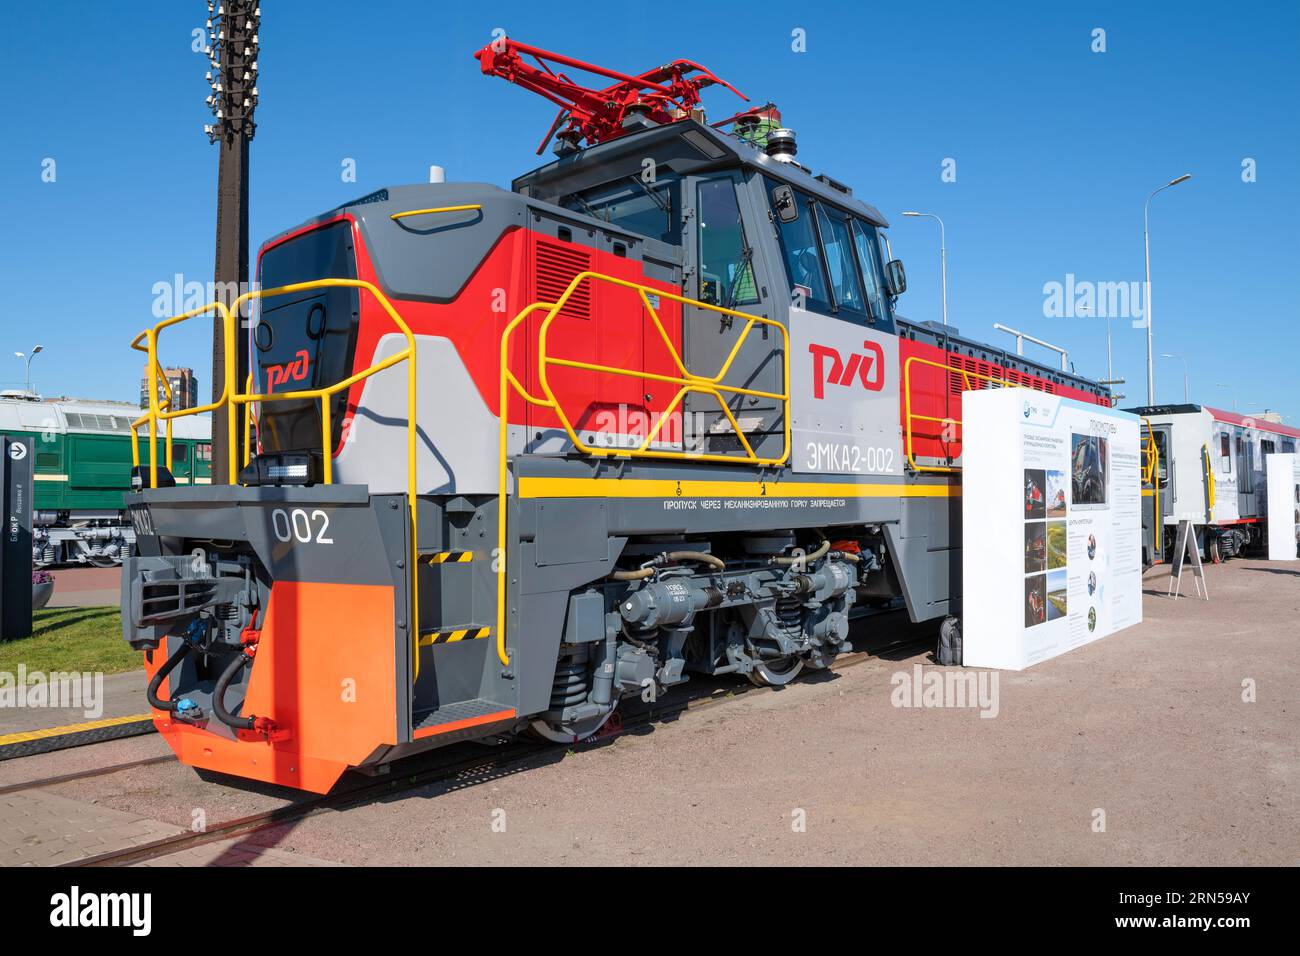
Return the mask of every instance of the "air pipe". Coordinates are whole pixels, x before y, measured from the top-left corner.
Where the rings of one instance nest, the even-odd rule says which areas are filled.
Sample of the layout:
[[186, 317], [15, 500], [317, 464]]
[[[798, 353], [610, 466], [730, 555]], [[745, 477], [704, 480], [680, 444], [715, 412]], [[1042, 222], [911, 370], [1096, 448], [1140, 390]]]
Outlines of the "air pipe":
[[148, 702], [154, 708], [171, 713], [175, 712], [178, 702], [171, 700], [164, 701], [157, 696], [162, 682], [181, 662], [188, 654], [190, 650], [190, 645], [187, 640], [182, 639], [180, 645], [176, 651], [172, 653], [154, 675], [147, 687], [146, 694]]

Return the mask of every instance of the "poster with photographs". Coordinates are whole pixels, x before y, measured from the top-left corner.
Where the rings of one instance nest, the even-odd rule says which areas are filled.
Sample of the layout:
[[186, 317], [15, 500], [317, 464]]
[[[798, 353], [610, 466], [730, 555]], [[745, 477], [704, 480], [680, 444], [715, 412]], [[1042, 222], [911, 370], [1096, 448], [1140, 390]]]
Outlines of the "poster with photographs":
[[[970, 393], [963, 397], [963, 648], [965, 665], [1022, 669], [1141, 621], [1141, 525], [1140, 446], [1138, 418], [1127, 413], [1042, 393], [1013, 388]], [[1018, 523], [1022, 534], [1007, 534]]]

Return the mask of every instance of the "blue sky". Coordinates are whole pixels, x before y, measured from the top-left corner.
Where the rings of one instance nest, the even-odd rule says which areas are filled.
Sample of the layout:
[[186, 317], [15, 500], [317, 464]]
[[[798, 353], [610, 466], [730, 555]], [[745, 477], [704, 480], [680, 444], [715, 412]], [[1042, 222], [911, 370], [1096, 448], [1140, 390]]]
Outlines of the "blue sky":
[[[499, 26], [517, 39], [634, 73], [679, 56], [701, 61], [757, 101], [774, 100], [799, 136], [801, 161], [846, 183], [890, 218], [893, 250], [907, 265], [910, 285], [899, 311], [917, 320], [941, 317], [936, 224], [898, 216], [906, 208], [938, 213], [947, 225], [951, 322], [964, 332], [997, 343], [996, 321], [1066, 346], [1079, 372], [1100, 378], [1107, 372], [1103, 320], [1044, 317], [1044, 283], [1142, 281], [1142, 204], [1151, 189], [1186, 171], [1195, 178], [1158, 196], [1151, 205], [1155, 351], [1186, 355], [1194, 400], [1255, 413], [1271, 407], [1300, 422], [1300, 302], [1294, 292], [1300, 200], [1300, 4], [1294, 3], [850, 3], [692, 3], [686, 22], [640, 4], [593, 5], [590, 14], [557, 17], [555, 6], [535, 3], [325, 2], [266, 0], [263, 11], [259, 131], [252, 148], [252, 241], [380, 186], [426, 180], [429, 163], [445, 165], [450, 179], [501, 183], [541, 162], [532, 155], [553, 110], [537, 97], [480, 74], [471, 56]], [[23, 368], [11, 351], [45, 345], [33, 365], [34, 385], [45, 393], [135, 400], [140, 368], [126, 342], [149, 322], [157, 282], [212, 278], [216, 152], [203, 135], [206, 60], [189, 46], [206, 13], [202, 0], [132, 4], [130, 15], [109, 15], [104, 4], [60, 2], [9, 6], [0, 47], [0, 180], [9, 226], [3, 233], [0, 383], [20, 382]], [[1131, 403], [1145, 400], [1145, 332], [1118, 318], [1113, 323], [1115, 370]], [[211, 376], [205, 331], [165, 344], [164, 360], [195, 366], [206, 391]], [[1182, 363], [1156, 357], [1157, 399], [1182, 400]], [[706, 94], [713, 118], [730, 115], [738, 102], [721, 90]], [[345, 158], [356, 160], [357, 182], [340, 181]], [[956, 182], [940, 181], [945, 158], [956, 159]], [[56, 160], [56, 182], [41, 181], [44, 159]], [[1241, 181], [1245, 158], [1256, 160], [1256, 182]], [[795, 29], [806, 31], [806, 53], [791, 51]], [[1105, 29], [1106, 52], [1092, 52], [1095, 28]]]

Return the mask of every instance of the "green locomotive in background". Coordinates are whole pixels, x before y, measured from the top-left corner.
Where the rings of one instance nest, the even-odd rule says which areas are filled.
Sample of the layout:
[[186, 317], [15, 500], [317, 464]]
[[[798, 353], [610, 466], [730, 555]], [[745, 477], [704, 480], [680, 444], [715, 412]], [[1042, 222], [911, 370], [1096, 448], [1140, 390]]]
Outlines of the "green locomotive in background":
[[[33, 561], [39, 567], [60, 564], [117, 565], [134, 551], [135, 535], [125, 511], [123, 496], [129, 489], [132, 464], [130, 423], [142, 413], [129, 403], [70, 399], [45, 400], [27, 391], [0, 391], [0, 435], [31, 438], [36, 448], [33, 544]], [[177, 485], [211, 483], [210, 419], [205, 415], [179, 418], [174, 424], [173, 472]], [[148, 461], [148, 437], [141, 435], [140, 461]], [[163, 462], [165, 454], [160, 436], [158, 459]]]

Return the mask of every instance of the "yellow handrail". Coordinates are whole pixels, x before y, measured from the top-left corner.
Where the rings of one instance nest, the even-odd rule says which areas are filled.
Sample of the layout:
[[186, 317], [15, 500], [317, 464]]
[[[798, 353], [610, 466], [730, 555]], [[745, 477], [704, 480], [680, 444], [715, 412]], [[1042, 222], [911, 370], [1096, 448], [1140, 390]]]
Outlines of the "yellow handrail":
[[1160, 563], [1163, 559], [1163, 536], [1160, 493], [1159, 466], [1159, 450], [1154, 437], [1154, 430], [1148, 418], [1140, 417], [1147, 435], [1143, 451], [1145, 459], [1142, 471], [1142, 484], [1149, 484], [1152, 489], [1153, 515], [1153, 563]]
[[422, 215], [462, 211], [481, 210], [481, 204], [466, 204], [432, 208], [411, 210], [390, 214], [390, 220], [398, 221], [404, 218]]
[[[224, 350], [228, 358], [234, 354], [234, 325], [231, 312], [223, 303], [216, 301], [162, 321], [138, 334], [131, 343], [130, 348], [147, 353], [148, 397], [148, 411], [131, 423], [133, 466], [139, 466], [138, 429], [147, 421], [149, 425], [150, 451], [150, 488], [157, 488], [157, 423], [160, 418], [166, 423], [166, 460], [169, 470], [172, 459], [172, 420], [183, 416], [207, 413], [226, 406], [233, 392], [233, 369], [227, 361], [228, 373], [220, 399], [201, 406], [185, 409], [171, 409], [172, 397], [169, 384], [163, 376], [167, 399], [163, 405], [158, 404], [157, 377], [162, 368], [157, 357], [157, 341], [159, 333], [164, 329], [215, 310], [222, 321]], [[141, 339], [147, 340], [144, 348], [140, 346]]]
[[1150, 422], [1146, 417], [1140, 417], [1147, 434], [1143, 449], [1143, 454], [1145, 459], [1142, 474], [1142, 484], [1151, 484], [1155, 475], [1158, 464], [1158, 450], [1154, 437], [1154, 431]]
[[[789, 342], [788, 331], [780, 322], [692, 299], [602, 273], [586, 271], [576, 275], [556, 302], [535, 302], [523, 308], [507, 325], [501, 335], [499, 376], [498, 501], [496, 568], [497, 575], [496, 632], [498, 657], [503, 666], [511, 663], [506, 647], [508, 448], [508, 402], [511, 388], [527, 403], [553, 410], [576, 450], [585, 454], [602, 457], [638, 457], [754, 464], [760, 466], [780, 466], [789, 458], [791, 444]], [[680, 375], [672, 376], [549, 356], [547, 349], [549, 327], [581, 283], [588, 281], [609, 283], [636, 291]], [[549, 384], [547, 369], [552, 366], [640, 378], [678, 385], [678, 391], [647, 432], [637, 448], [593, 448], [581, 440]], [[746, 320], [735, 343], [716, 374], [708, 377], [690, 373], [649, 299], [650, 294], [689, 306]], [[714, 396], [744, 449], [744, 455], [694, 453], [683, 450], [651, 450], [651, 444], [690, 391]], [[758, 323], [779, 329], [782, 351], [783, 391], [778, 393], [722, 384], [749, 333]], [[769, 398], [782, 403], [783, 447], [780, 457], [761, 457], [754, 451], [722, 394]], [[509, 368], [509, 346], [512, 333], [533, 311], [548, 310], [539, 327], [537, 369], [544, 398], [530, 394]]]
[[1213, 470], [1211, 456], [1207, 445], [1203, 445], [1202, 452], [1204, 465], [1206, 473], [1208, 500], [1207, 521], [1213, 521], [1213, 510], [1215, 506], [1217, 492], [1216, 481]]
[[[418, 577], [415, 558], [418, 554], [417, 519], [418, 494], [416, 445], [416, 345], [413, 333], [382, 292], [368, 281], [350, 279], [325, 278], [262, 290], [252, 290], [237, 297], [229, 308], [217, 301], [163, 321], [137, 335], [130, 347], [148, 354], [149, 411], [131, 424], [134, 463], [138, 465], [138, 428], [147, 420], [150, 431], [150, 488], [157, 488], [157, 424], [160, 419], [167, 423], [167, 462], [171, 461], [171, 420], [184, 416], [200, 414], [231, 406], [245, 406], [245, 438], [249, 431], [249, 406], [254, 403], [290, 400], [320, 400], [322, 410], [323, 484], [333, 483], [330, 398], [354, 384], [403, 361], [407, 362], [407, 454], [408, 504], [410, 527], [410, 614], [413, 680], [419, 677], [419, 622]], [[338, 382], [318, 388], [277, 393], [252, 394], [252, 374], [246, 380], [246, 392], [239, 392], [236, 383], [234, 317], [248, 301], [319, 288], [353, 288], [370, 293], [404, 336], [406, 348]], [[160, 406], [157, 393], [157, 335], [166, 328], [216, 309], [223, 321], [226, 374], [221, 399], [192, 409], [170, 409], [170, 388], [166, 405]], [[238, 464], [235, 453], [238, 422], [232, 408], [227, 416], [228, 483], [237, 484]], [[147, 343], [144, 349], [139, 346], [142, 339]], [[245, 465], [249, 458], [246, 446]]]
[[[251, 433], [252, 403], [244, 404], [243, 429], [243, 465], [247, 466], [251, 460]], [[251, 391], [253, 379], [251, 371], [246, 380], [245, 391]]]
[[[990, 383], [991, 387], [1002, 387], [1025, 388], [1023, 384], [1011, 381], [1005, 378], [972, 371], [916, 356], [905, 359], [903, 371], [904, 433], [904, 450], [909, 466], [916, 472], [956, 473], [961, 470], [955, 465], [921, 465], [915, 460], [912, 426], [914, 420], [929, 421], [961, 426], [963, 420], [922, 415], [911, 411], [911, 368], [914, 363], [936, 367], [947, 374], [956, 373], [963, 377], [963, 392], [977, 390], [971, 387], [971, 379]], [[943, 383], [944, 395], [948, 394], [946, 374]]]

